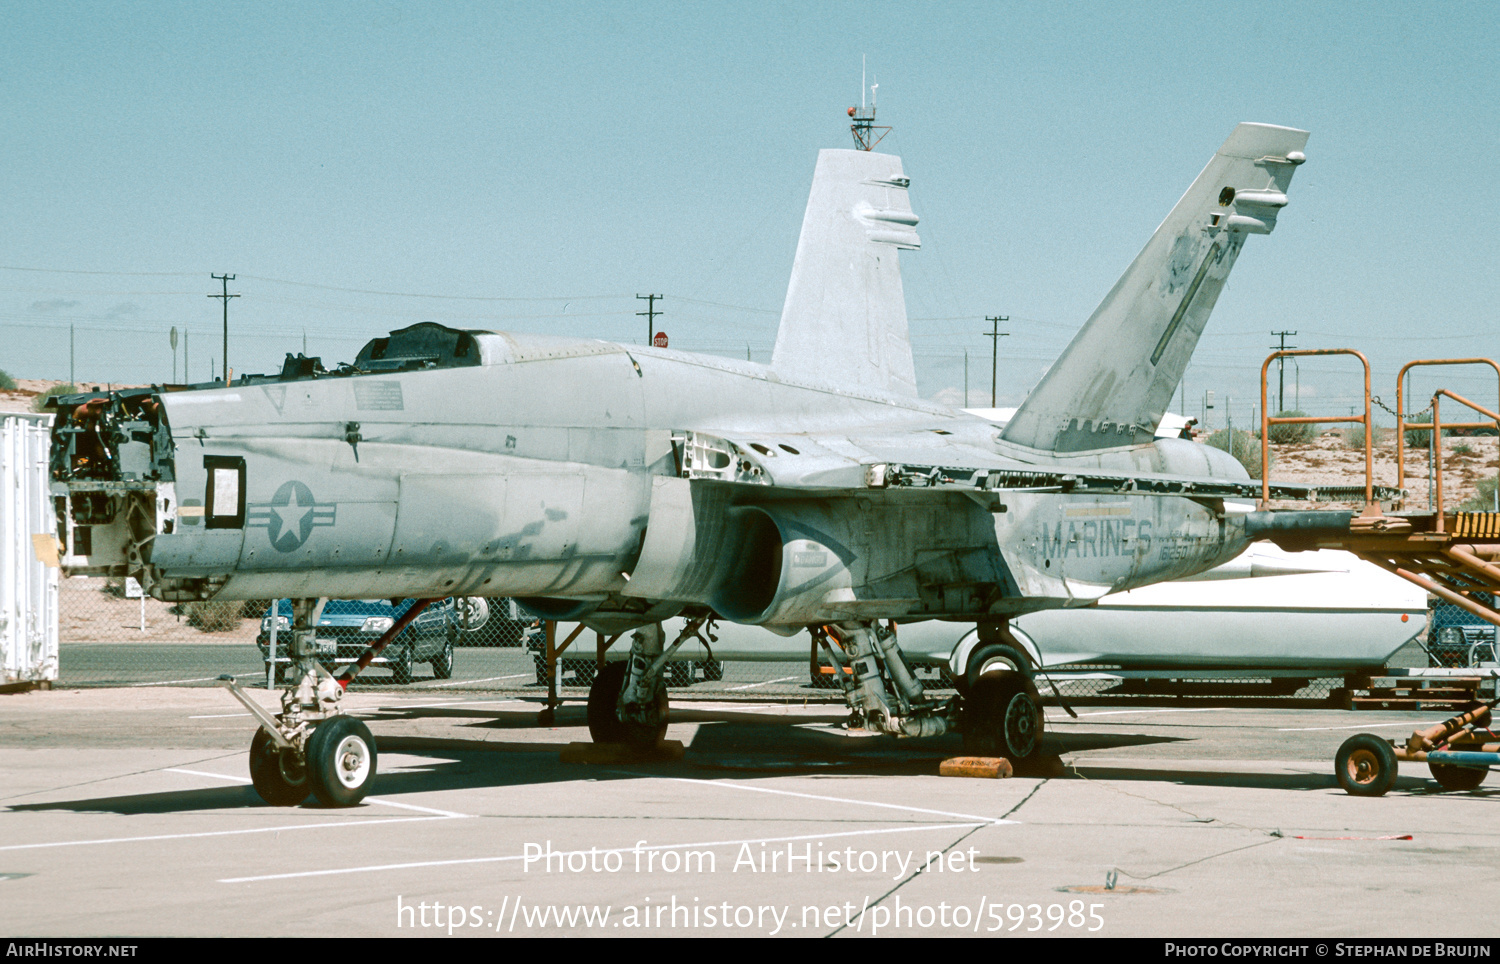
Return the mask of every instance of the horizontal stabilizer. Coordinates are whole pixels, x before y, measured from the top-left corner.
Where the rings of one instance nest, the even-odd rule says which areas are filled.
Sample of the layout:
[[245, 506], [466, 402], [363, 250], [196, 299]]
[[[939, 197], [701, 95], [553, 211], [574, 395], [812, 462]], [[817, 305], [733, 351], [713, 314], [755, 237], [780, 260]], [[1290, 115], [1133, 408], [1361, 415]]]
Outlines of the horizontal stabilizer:
[[918, 248], [919, 241], [899, 157], [857, 150], [822, 150], [819, 155], [775, 345], [771, 366], [780, 373], [843, 388], [880, 390], [915, 397], [916, 385], [897, 250]]
[[1150, 442], [1183, 373], [1247, 235], [1270, 233], [1287, 199], [1286, 192], [1295, 168], [1304, 161], [1305, 131], [1246, 122], [1236, 128], [1063, 353], [1017, 411], [1002, 434], [1006, 441], [1053, 453], [1084, 452]]

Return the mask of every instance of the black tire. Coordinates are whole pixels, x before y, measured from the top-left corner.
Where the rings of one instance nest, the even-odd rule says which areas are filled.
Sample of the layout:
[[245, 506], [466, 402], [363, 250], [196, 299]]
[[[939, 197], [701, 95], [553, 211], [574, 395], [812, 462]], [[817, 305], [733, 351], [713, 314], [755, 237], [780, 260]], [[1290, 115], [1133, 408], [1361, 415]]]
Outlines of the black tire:
[[1398, 764], [1393, 747], [1388, 741], [1371, 734], [1359, 734], [1348, 739], [1340, 747], [1335, 758], [1335, 774], [1341, 787], [1351, 795], [1378, 797], [1384, 795], [1393, 785], [1397, 776]]
[[1445, 791], [1456, 792], [1470, 792], [1478, 789], [1488, 774], [1488, 769], [1429, 762], [1429, 769], [1433, 778]]
[[537, 685], [545, 687], [548, 683], [547, 669], [545, 655], [540, 651], [534, 651], [533, 656], [535, 668]]
[[273, 737], [262, 726], [251, 742], [249, 766], [253, 787], [266, 803], [273, 806], [294, 806], [305, 800], [311, 791], [305, 766], [292, 752], [283, 753]]
[[393, 642], [386, 652], [392, 654], [387, 657], [393, 680], [397, 684], [403, 685], [410, 684], [413, 680], [413, 667], [410, 648], [407, 643], [399, 642]]
[[1024, 678], [1009, 676], [979, 680], [965, 700], [962, 727], [963, 744], [966, 752], [978, 756], [1002, 756], [1016, 763], [1024, 763], [1036, 757], [1042, 748], [1043, 720], [1040, 700]]
[[704, 680], [708, 682], [715, 682], [722, 681], [724, 674], [724, 662], [716, 659], [706, 659], [701, 663]]
[[453, 634], [446, 640], [443, 650], [430, 661], [435, 679], [446, 680], [451, 678], [454, 666], [455, 642]]
[[665, 737], [667, 727], [668, 697], [664, 679], [658, 677], [655, 698], [657, 721], [653, 724], [620, 721], [616, 707], [628, 667], [628, 661], [611, 662], [598, 672], [590, 691], [587, 707], [588, 727], [595, 743], [621, 743], [640, 748], [654, 747]]
[[376, 742], [365, 724], [349, 716], [339, 715], [325, 719], [317, 725], [308, 741], [307, 752], [307, 770], [312, 792], [323, 805], [333, 807], [353, 806], [363, 799], [373, 782], [377, 765]]

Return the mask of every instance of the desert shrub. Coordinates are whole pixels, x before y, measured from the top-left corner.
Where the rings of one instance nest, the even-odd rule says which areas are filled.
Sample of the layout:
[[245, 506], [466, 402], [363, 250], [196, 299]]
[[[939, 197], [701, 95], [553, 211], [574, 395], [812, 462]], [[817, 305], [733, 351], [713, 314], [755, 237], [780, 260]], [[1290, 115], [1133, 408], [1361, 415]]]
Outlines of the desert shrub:
[[1474, 449], [1465, 443], [1461, 443], [1452, 448], [1452, 454], [1462, 456], [1469, 456], [1474, 454]]
[[242, 601], [207, 601], [187, 603], [185, 607], [189, 624], [205, 632], [221, 632], [238, 628], [242, 618]]
[[[1430, 429], [1406, 429], [1405, 434], [1405, 444], [1409, 447], [1417, 447], [1424, 448], [1429, 445]], [[1422, 418], [1430, 421], [1431, 415], [1430, 410], [1418, 414], [1418, 418]], [[1442, 437], [1449, 437], [1453, 436], [1453, 430], [1445, 428], [1442, 432]]]
[[1476, 494], [1462, 503], [1457, 507], [1459, 511], [1496, 511], [1496, 492], [1500, 485], [1500, 479], [1493, 477], [1481, 480], [1476, 484]]
[[[1303, 443], [1309, 442], [1317, 435], [1319, 426], [1313, 423], [1299, 423], [1275, 425], [1270, 426], [1270, 441], [1274, 444]], [[1286, 410], [1275, 413], [1274, 417], [1306, 417], [1307, 413], [1300, 410]]]
[[1220, 429], [1209, 436], [1207, 444], [1220, 450], [1228, 452], [1244, 466], [1251, 478], [1261, 478], [1261, 451], [1260, 440], [1254, 433], [1238, 429], [1234, 430], [1233, 447], [1231, 448], [1229, 429]]
[[[1365, 443], [1365, 426], [1361, 424], [1353, 424], [1342, 429], [1340, 434], [1343, 446], [1347, 449], [1363, 451]], [[1376, 425], [1373, 432], [1372, 447], [1378, 447], [1385, 442], [1385, 430]]]
[[0, 370], [0, 390], [14, 390], [18, 387], [13, 377], [3, 370]]
[[56, 396], [74, 394], [78, 393], [80, 389], [72, 383], [59, 383], [51, 386], [38, 395], [33, 401], [31, 406], [33, 411], [42, 412], [49, 398]]

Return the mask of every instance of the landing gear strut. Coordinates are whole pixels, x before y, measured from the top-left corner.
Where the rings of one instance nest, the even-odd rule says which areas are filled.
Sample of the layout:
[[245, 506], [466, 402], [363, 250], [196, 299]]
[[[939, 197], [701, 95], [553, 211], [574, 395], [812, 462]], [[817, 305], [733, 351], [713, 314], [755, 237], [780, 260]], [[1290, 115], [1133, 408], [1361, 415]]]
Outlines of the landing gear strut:
[[251, 742], [249, 764], [253, 786], [265, 802], [274, 806], [296, 806], [311, 794], [324, 806], [356, 806], [368, 793], [377, 770], [376, 743], [366, 724], [345, 714], [341, 703], [346, 687], [370, 661], [434, 600], [417, 600], [373, 646], [337, 679], [315, 658], [315, 629], [326, 599], [293, 599], [293, 620], [288, 677], [292, 682], [281, 694], [282, 713], [273, 716], [241, 690], [232, 675], [219, 679], [262, 725]]
[[853, 726], [898, 736], [934, 736], [956, 729], [962, 732], [966, 752], [979, 756], [1003, 756], [1015, 762], [1029, 761], [1041, 752], [1043, 723], [1040, 697], [1032, 681], [1027, 658], [1002, 621], [980, 624], [982, 644], [973, 656], [958, 698], [940, 701], [928, 698], [898, 647], [894, 631], [874, 622], [852, 622], [814, 629], [815, 640], [823, 633], [833, 641], [826, 648], [841, 664], [834, 677], [843, 687]]

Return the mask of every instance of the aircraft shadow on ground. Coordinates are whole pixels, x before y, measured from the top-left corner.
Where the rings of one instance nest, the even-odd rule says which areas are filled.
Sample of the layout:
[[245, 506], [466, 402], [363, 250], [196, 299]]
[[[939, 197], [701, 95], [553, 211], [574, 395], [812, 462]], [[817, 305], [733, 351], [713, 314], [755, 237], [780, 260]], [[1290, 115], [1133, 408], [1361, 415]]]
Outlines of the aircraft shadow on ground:
[[1045, 746], [1054, 753], [1063, 753], [1191, 741], [1192, 737], [1179, 737], [1122, 733], [1059, 733], [1054, 731], [1047, 734]]
[[[398, 768], [382, 768], [371, 792], [374, 796], [522, 786], [592, 779], [602, 782], [636, 779], [643, 775], [692, 775], [708, 779], [750, 779], [770, 774], [935, 775], [942, 759], [963, 754], [959, 735], [909, 741], [878, 737], [852, 738], [830, 728], [845, 719], [841, 712], [789, 719], [760, 713], [682, 710], [673, 714], [676, 721], [701, 723], [682, 760], [638, 760], [596, 765], [561, 762], [559, 755], [574, 739], [587, 740], [583, 707], [561, 707], [557, 712], [554, 726], [575, 731], [556, 741], [493, 740], [421, 735], [377, 737], [379, 752], [430, 759]], [[103, 812], [133, 815], [267, 807], [248, 784], [208, 788], [90, 798], [10, 806], [11, 811]], [[1092, 778], [1158, 780], [1257, 785], [1315, 790], [1332, 784], [1332, 778], [1199, 773], [1083, 767], [1083, 774]], [[536, 729], [535, 708], [507, 711], [427, 707], [380, 712], [374, 720], [473, 719], [465, 725], [480, 731]], [[1177, 737], [1113, 734], [1048, 734], [1043, 754], [1053, 761], [1058, 753], [1179, 741]], [[1064, 776], [1053, 766], [1019, 771], [1021, 776]]]
[[237, 784], [210, 788], [101, 797], [43, 803], [10, 805], [6, 809], [11, 812], [42, 812], [65, 811], [80, 813], [112, 813], [124, 815], [164, 814], [211, 810], [222, 810], [266, 806], [250, 785]]

